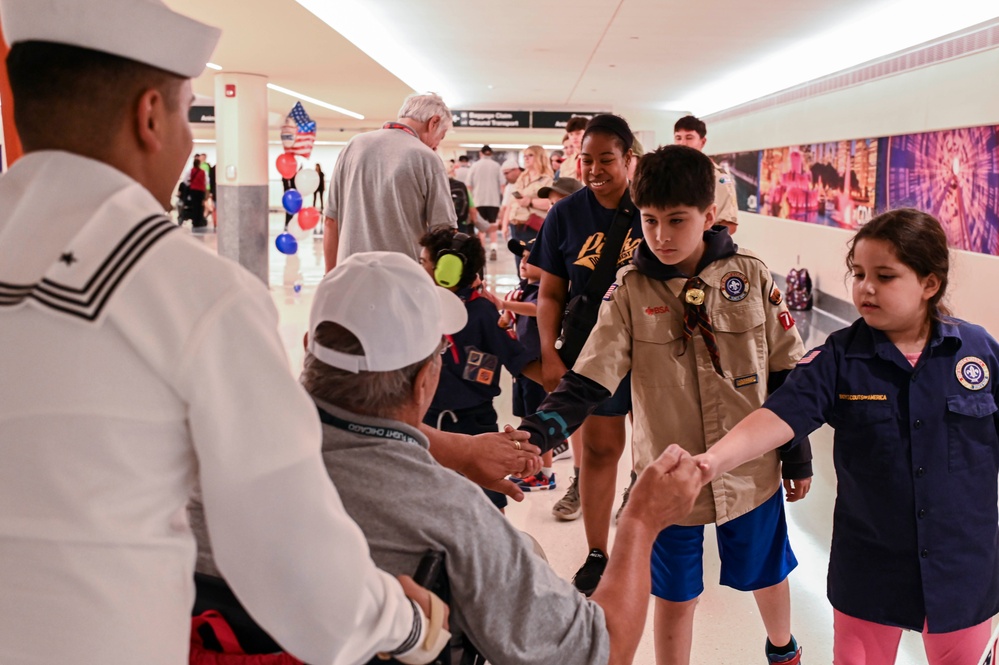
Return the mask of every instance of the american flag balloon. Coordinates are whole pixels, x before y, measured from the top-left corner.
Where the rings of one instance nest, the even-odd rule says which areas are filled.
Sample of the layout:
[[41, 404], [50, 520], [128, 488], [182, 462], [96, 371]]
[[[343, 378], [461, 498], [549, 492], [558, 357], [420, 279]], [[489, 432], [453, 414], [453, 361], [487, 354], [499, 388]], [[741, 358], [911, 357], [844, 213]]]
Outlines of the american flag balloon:
[[[311, 119], [300, 102], [296, 102], [287, 119], [294, 122], [296, 127], [295, 135], [292, 147], [288, 148], [285, 142], [285, 151], [308, 158], [311, 154], [316, 137], [316, 122]], [[283, 131], [282, 133], [282, 140], [284, 140]]]
[[288, 115], [281, 129], [281, 140], [285, 152], [291, 151], [295, 143], [295, 138], [297, 131], [297, 124], [294, 120], [291, 115]]

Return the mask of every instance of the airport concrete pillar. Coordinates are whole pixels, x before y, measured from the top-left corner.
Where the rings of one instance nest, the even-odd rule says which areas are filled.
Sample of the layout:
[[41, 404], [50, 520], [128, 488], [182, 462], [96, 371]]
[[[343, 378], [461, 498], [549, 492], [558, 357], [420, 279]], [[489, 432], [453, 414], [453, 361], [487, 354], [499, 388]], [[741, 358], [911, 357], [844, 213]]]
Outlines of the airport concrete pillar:
[[261, 75], [223, 72], [215, 75], [215, 114], [217, 153], [216, 164], [216, 198], [219, 254], [235, 260], [268, 285], [269, 279], [268, 250], [268, 135], [267, 78]]

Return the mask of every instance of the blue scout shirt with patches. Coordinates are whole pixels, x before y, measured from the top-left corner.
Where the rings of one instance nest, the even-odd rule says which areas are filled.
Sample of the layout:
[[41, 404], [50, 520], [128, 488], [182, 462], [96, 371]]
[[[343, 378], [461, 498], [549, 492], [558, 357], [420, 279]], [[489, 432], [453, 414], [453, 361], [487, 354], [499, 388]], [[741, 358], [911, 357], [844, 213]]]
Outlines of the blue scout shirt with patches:
[[466, 326], [460, 331], [450, 336], [452, 347], [445, 351], [437, 390], [431, 405], [431, 411], [467, 409], [490, 402], [500, 394], [499, 377], [502, 365], [515, 376], [520, 374], [524, 366], [538, 358], [538, 353], [529, 351], [498, 325], [499, 314], [494, 305], [470, 287], [455, 292], [465, 303], [468, 319]]
[[[515, 329], [517, 340], [531, 353], [539, 357], [541, 348], [537, 317], [519, 314], [516, 317]], [[539, 283], [532, 283], [522, 280], [518, 288], [512, 295], [512, 299], [525, 303], [532, 303], [537, 304], [539, 287]]]
[[825, 344], [805, 355], [783, 385], [764, 405], [790, 425], [799, 438], [827, 422], [835, 429], [834, 460], [838, 481], [827, 592], [833, 607], [849, 615], [872, 622], [921, 630], [926, 619], [931, 633], [949, 632], [976, 625], [999, 612], [999, 516], [997, 512], [997, 474], [999, 470], [999, 438], [997, 434], [997, 381], [999, 377], [999, 345], [983, 328], [954, 318], [933, 326], [932, 338], [914, 369], [887, 336], [860, 320], [830, 336]]

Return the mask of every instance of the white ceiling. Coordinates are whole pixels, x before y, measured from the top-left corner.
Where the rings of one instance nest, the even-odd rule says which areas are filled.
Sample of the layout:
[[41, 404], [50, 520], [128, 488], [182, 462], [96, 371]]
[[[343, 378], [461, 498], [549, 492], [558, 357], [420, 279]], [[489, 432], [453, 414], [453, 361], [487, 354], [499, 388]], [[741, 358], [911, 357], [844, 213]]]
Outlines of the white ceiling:
[[[838, 0], [832, 3], [815, 0], [702, 0], [697, 3], [672, 0], [510, 0], [488, 3], [470, 0], [324, 0], [334, 9], [342, 2], [361, 1], [384, 34], [384, 43], [422, 61], [448, 87], [451, 106], [464, 109], [609, 110], [643, 112], [666, 111], [670, 99], [682, 99], [704, 84], [890, 0]], [[294, 0], [167, 0], [172, 8], [224, 29], [220, 45], [211, 59], [225, 69], [267, 75], [271, 82], [363, 114], [367, 119], [358, 121], [308, 103], [303, 104], [319, 125], [318, 140], [341, 140], [393, 117], [410, 88]], [[460, 129], [449, 134], [447, 142], [559, 142], [561, 132]], [[295, 102], [294, 98], [270, 91], [271, 110], [284, 116]], [[214, 72], [209, 70], [195, 82], [195, 93], [212, 97]], [[871, 25], [856, 39], [873, 39], [892, 26]], [[767, 71], [757, 74], [765, 84]]]

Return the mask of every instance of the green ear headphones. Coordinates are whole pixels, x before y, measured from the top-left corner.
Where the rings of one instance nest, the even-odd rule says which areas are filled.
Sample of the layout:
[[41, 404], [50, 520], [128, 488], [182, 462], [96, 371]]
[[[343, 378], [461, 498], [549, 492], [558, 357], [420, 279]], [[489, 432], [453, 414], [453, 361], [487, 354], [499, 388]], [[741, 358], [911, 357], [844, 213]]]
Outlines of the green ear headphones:
[[446, 288], [454, 288], [461, 280], [466, 261], [466, 257], [460, 252], [461, 245], [471, 237], [465, 233], [455, 232], [451, 247], [440, 251], [438, 254], [434, 272], [435, 281], [439, 285]]

